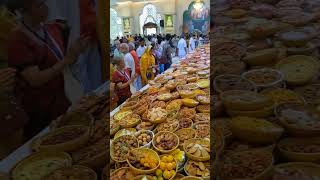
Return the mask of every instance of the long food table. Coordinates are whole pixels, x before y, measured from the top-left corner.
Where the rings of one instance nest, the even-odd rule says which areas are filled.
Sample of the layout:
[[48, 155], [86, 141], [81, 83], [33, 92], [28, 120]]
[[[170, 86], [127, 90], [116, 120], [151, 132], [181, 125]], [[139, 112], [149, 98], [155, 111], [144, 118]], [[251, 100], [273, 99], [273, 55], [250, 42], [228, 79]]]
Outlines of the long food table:
[[[174, 177], [189, 176], [197, 176], [206, 179], [210, 179], [209, 151], [210, 147], [210, 83], [209, 78], [210, 70], [210, 53], [209, 44], [189, 54], [172, 68], [157, 77], [138, 94], [129, 99], [122, 105], [111, 112], [110, 131], [110, 155], [111, 159], [110, 170], [110, 179], [140, 179], [153, 177], [159, 179], [170, 179]], [[193, 144], [197, 157], [191, 155], [184, 147], [183, 143]], [[131, 175], [139, 171], [142, 176], [137, 178]], [[150, 173], [146, 173], [150, 168], [154, 170]], [[128, 152], [130, 158], [126, 159]], [[194, 175], [195, 171], [200, 173]], [[201, 169], [196, 167], [201, 165]], [[126, 173], [126, 177], [122, 176]], [[159, 162], [160, 165], [155, 165]]]

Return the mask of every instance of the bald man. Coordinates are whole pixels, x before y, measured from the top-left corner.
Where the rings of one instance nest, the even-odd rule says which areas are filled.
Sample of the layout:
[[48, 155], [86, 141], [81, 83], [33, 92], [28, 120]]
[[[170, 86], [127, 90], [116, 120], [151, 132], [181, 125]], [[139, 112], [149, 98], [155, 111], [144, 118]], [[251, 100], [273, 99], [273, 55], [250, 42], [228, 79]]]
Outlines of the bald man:
[[[130, 53], [129, 51], [129, 47], [127, 43], [123, 43], [121, 44], [120, 45], [120, 52], [125, 55], [124, 56], [125, 68], [129, 69], [131, 73], [130, 73], [132, 78], [133, 76], [134, 78], [135, 73], [136, 75], [135, 66], [135, 62], [133, 57]], [[130, 88], [131, 92], [133, 95], [136, 91], [136, 89], [133, 83], [132, 85], [131, 83]]]

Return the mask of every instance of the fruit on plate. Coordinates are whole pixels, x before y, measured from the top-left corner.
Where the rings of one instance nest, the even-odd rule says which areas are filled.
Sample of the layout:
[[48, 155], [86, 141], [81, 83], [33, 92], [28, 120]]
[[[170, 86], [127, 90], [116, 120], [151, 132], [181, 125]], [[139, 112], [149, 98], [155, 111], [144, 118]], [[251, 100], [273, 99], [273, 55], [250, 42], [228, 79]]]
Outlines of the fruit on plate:
[[183, 100], [182, 98], [182, 102], [184, 106], [192, 108], [192, 107], [196, 107], [199, 103], [199, 102], [193, 99], [184, 98]]
[[112, 159], [118, 162], [125, 161], [126, 157], [126, 156], [129, 152], [131, 150], [138, 147], [139, 146], [138, 141], [135, 136], [129, 135], [124, 135], [119, 137], [112, 142], [111, 151], [111, 155]]
[[97, 179], [97, 175], [92, 169], [82, 166], [72, 166], [70, 167], [64, 167], [60, 169], [58, 169], [53, 172], [44, 179], [49, 180], [68, 180], [72, 179], [87, 180], [92, 180]]
[[184, 149], [190, 159], [200, 161], [206, 161], [210, 159], [210, 143], [208, 140], [198, 139], [190, 139], [192, 140], [187, 140], [184, 145]]
[[179, 139], [178, 136], [171, 132], [165, 131], [161, 131], [156, 134], [153, 140], [153, 145], [157, 150], [164, 151], [169, 151], [169, 152], [173, 150], [177, 147], [179, 143]]
[[157, 179], [161, 179], [161, 176], [164, 179], [170, 179], [175, 176], [177, 167], [176, 161], [172, 155], [162, 155], [160, 159], [160, 165], [158, 169], [157, 168], [155, 175], [156, 173]]
[[[130, 151], [127, 158], [128, 158], [128, 162], [134, 167], [140, 170], [151, 170], [157, 168], [159, 165], [159, 159], [156, 155], [154, 151], [150, 150], [151, 149], [140, 148], [140, 149], [136, 149], [132, 151]], [[139, 150], [141, 149], [145, 149], [143, 150]]]
[[130, 180], [134, 178], [136, 176], [133, 171], [129, 168], [122, 168], [117, 170], [111, 174], [110, 180]]
[[176, 148], [173, 152], [169, 153], [174, 156], [174, 157], [177, 161], [178, 163], [179, 168], [181, 166], [179, 165], [183, 165], [183, 162], [184, 164], [186, 158], [185, 157], [185, 152], [177, 148], [177, 150]]
[[137, 132], [136, 137], [138, 141], [140, 147], [144, 146], [148, 144], [152, 141], [154, 135], [153, 135], [152, 131], [144, 130]]
[[252, 143], [265, 144], [272, 143], [278, 140], [281, 136], [284, 131], [284, 129], [283, 128], [264, 119], [251, 117], [234, 117], [230, 122], [230, 128], [234, 136], [244, 141], [250, 142]]
[[165, 121], [167, 115], [167, 111], [166, 110], [159, 107], [157, 108], [153, 108], [149, 110], [148, 111], [147, 117], [150, 122], [155, 123], [161, 123]]
[[274, 88], [270, 89], [267, 89], [261, 92], [261, 94], [266, 96], [270, 98], [277, 104], [291, 103], [302, 104], [302, 106], [305, 102], [303, 98], [299, 95], [293, 91], [288, 89], [278, 88]]
[[193, 161], [194, 160], [188, 160], [185, 166], [185, 170], [187, 174], [191, 176], [202, 177], [209, 177], [210, 175], [210, 167], [209, 163]]
[[247, 151], [236, 152], [229, 154], [225, 155], [223, 162], [222, 173], [222, 178], [225, 179], [254, 179], [258, 177], [264, 177], [262, 176], [271, 172], [272, 168], [273, 158], [271, 152], [262, 150], [251, 150]]

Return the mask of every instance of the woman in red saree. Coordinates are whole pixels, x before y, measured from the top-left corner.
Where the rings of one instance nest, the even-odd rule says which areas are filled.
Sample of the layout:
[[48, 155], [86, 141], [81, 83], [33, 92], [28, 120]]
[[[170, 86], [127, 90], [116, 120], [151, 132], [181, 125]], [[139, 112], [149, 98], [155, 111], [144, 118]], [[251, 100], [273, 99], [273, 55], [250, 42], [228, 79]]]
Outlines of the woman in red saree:
[[43, 0], [18, 1], [13, 4], [13, 8], [21, 11], [22, 15], [22, 19], [17, 28], [9, 35], [8, 56], [8, 64], [17, 70], [17, 79], [16, 94], [17, 98], [21, 99], [23, 107], [29, 116], [30, 120], [25, 129], [26, 138], [31, 138], [55, 119], [66, 111], [70, 104], [64, 92], [64, 86], [63, 69], [67, 66], [73, 64], [78, 58], [79, 54], [87, 48], [88, 38], [76, 40], [66, 53], [66, 46], [64, 38], [63, 28], [60, 23], [53, 23], [43, 24], [47, 20], [48, 12], [48, 8]]

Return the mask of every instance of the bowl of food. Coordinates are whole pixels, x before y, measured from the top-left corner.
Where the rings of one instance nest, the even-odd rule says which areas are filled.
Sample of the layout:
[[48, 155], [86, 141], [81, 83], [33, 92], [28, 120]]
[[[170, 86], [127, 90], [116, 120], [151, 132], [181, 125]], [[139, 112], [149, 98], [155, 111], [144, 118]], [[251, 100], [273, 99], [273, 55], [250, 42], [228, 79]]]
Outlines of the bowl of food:
[[138, 101], [133, 101], [135, 100], [126, 102], [120, 106], [120, 110], [125, 111], [129, 110], [133, 110], [138, 107], [139, 103], [138, 105]]
[[127, 110], [121, 111], [120, 109], [120, 111], [116, 113], [113, 117], [114, 120], [119, 121], [120, 121], [127, 116], [133, 113], [133, 111], [131, 110]]
[[67, 126], [60, 128], [54, 130], [45, 135], [35, 139], [32, 143], [31, 145], [32, 149], [36, 151], [45, 150], [61, 151], [66, 152], [72, 151], [84, 145], [89, 141], [90, 135], [90, 127], [86, 126], [76, 125], [72, 126]]
[[303, 46], [310, 40], [311, 36], [310, 36], [306, 33], [302, 31], [288, 31], [286, 32], [282, 32], [278, 34], [278, 37], [286, 46], [291, 47], [299, 47]]
[[264, 69], [257, 69], [248, 71], [242, 74], [243, 77], [251, 81], [255, 84], [256, 87], [261, 88], [278, 87], [282, 85], [283, 83], [284, 78], [283, 74], [279, 71], [274, 69], [266, 68], [262, 68]]
[[72, 111], [68, 112], [59, 118], [55, 121], [53, 123], [51, 127], [53, 129], [54, 129], [66, 126], [78, 125], [89, 126], [93, 125], [94, 121], [94, 119], [91, 114], [88, 113], [83, 111]]
[[180, 99], [176, 99], [174, 100], [169, 102], [166, 106], [166, 110], [169, 112], [178, 112], [183, 104], [182, 100]]
[[110, 119], [110, 136], [112, 136], [116, 134], [120, 129], [120, 125], [117, 123], [112, 119]]
[[244, 90], [257, 92], [257, 87], [250, 81], [238, 75], [235, 75], [227, 74], [225, 75], [220, 75], [214, 78], [214, 88], [217, 92], [221, 94], [222, 93], [229, 90]]
[[131, 128], [137, 126], [141, 121], [141, 119], [139, 115], [137, 114], [131, 114], [127, 116], [120, 120], [119, 120], [118, 124], [123, 128]]
[[179, 121], [177, 119], [173, 118], [166, 118], [168, 119], [164, 122], [157, 125], [159, 126], [156, 127], [156, 131], [158, 132], [161, 131], [165, 131], [176, 132], [174, 131], [178, 130], [179, 126]]
[[275, 142], [280, 138], [284, 131], [285, 130], [281, 127], [266, 120], [266, 119], [250, 117], [236, 117], [232, 118], [229, 124], [233, 135], [241, 140], [253, 143], [264, 144], [270, 144]]
[[197, 95], [196, 98], [197, 101], [201, 104], [205, 105], [210, 104], [210, 95]]
[[262, 109], [262, 108], [272, 106], [274, 103], [272, 99], [268, 97], [251, 91], [239, 90], [230, 90], [222, 93], [220, 96], [225, 108], [227, 109], [245, 111], [250, 111]]
[[188, 118], [180, 118], [179, 121], [179, 129], [185, 128], [189, 128], [193, 126], [193, 122], [192, 119]]
[[97, 170], [103, 167], [108, 159], [107, 160], [108, 156], [107, 156], [109, 152], [108, 148], [110, 147], [110, 142], [103, 138], [102, 139], [94, 143], [76, 150], [71, 153], [73, 162], [73, 164], [81, 165], [87, 167], [88, 167], [94, 170]]
[[178, 165], [177, 161], [174, 157], [173, 155], [169, 155], [165, 154], [160, 156], [160, 165], [156, 171], [156, 175], [157, 179], [161, 179], [173, 180], [176, 175], [176, 174], [178, 170]]
[[148, 121], [143, 121], [135, 127], [137, 128], [135, 129], [140, 130], [151, 130], [151, 132], [154, 128], [156, 126], [152, 123]]
[[210, 113], [210, 105], [208, 104], [206, 105], [198, 105], [196, 108], [196, 110], [200, 113]]
[[167, 116], [167, 112], [166, 110], [159, 107], [160, 108], [153, 108], [148, 110], [148, 112], [147, 116], [148, 120], [154, 124], [157, 124], [162, 123], [166, 120]]
[[49, 175], [44, 179], [49, 180], [66, 180], [70, 178], [71, 177], [77, 179], [95, 180], [99, 180], [98, 179], [96, 172], [89, 168], [84, 166], [75, 165], [75, 166], [68, 167], [64, 167], [56, 170]]
[[209, 79], [199, 79], [197, 82], [198, 87], [202, 89], [206, 88], [210, 86], [210, 82]]
[[289, 134], [296, 136], [301, 136], [305, 137], [318, 136], [320, 135], [320, 126], [319, 113], [314, 107], [299, 105], [301, 104], [282, 104], [278, 106], [277, 107], [275, 111], [276, 116], [279, 120], [280, 124], [284, 127]]
[[272, 99], [277, 105], [282, 104], [291, 103], [304, 105], [305, 103], [305, 102], [304, 98], [297, 93], [291, 90], [282, 88], [269, 88], [262, 91], [261, 94]]
[[243, 59], [243, 61], [252, 66], [262, 66], [270, 64], [272, 64], [275, 60], [278, 54], [278, 50], [275, 48], [269, 48], [271, 49], [266, 49], [260, 50], [253, 52], [247, 53], [247, 54]]
[[[137, 176], [136, 175], [129, 167], [124, 167], [126, 168], [122, 168], [115, 170], [112, 174], [111, 172], [110, 179], [111, 180], [130, 180]], [[104, 179], [102, 180], [107, 180], [107, 176], [108, 178], [109, 176], [110, 175], [106, 174]]]
[[210, 164], [209, 162], [205, 162], [189, 160], [186, 163], [184, 168], [185, 172], [188, 176], [192, 176], [203, 179], [210, 179]]
[[195, 122], [193, 123], [202, 122], [209, 122], [210, 120], [210, 113], [199, 113], [195, 114], [195, 117], [193, 121]]
[[287, 139], [282, 139], [277, 145], [280, 152], [281, 156], [290, 161], [297, 162], [319, 162], [320, 158], [320, 151], [319, 138], [285, 138]]
[[191, 128], [183, 128], [178, 130], [174, 133], [179, 137], [179, 144], [180, 142], [179, 147], [180, 145], [183, 149], [184, 142], [190, 139], [192, 139], [196, 137], [196, 130]]
[[111, 158], [116, 162], [124, 162], [126, 161], [126, 157], [128, 154], [130, 150], [140, 147], [137, 139], [134, 135], [124, 135], [117, 138], [113, 141], [112, 142], [110, 152]]
[[24, 179], [41, 180], [46, 177], [57, 169], [70, 167], [72, 164], [72, 158], [67, 153], [61, 152], [45, 151], [41, 151], [28, 156], [16, 164], [11, 171], [11, 179], [16, 180]]
[[308, 179], [315, 179], [320, 178], [320, 174], [319, 171], [320, 167], [318, 164], [306, 162], [289, 162], [291, 163], [287, 163], [275, 165], [273, 172], [273, 179], [280, 179], [283, 177], [289, 178]]
[[135, 135], [135, 137], [136, 137], [138, 141], [139, 147], [143, 147], [150, 148], [152, 141], [152, 140], [154, 137], [154, 133], [152, 131], [148, 130], [142, 130], [138, 131]]
[[319, 62], [315, 58], [311, 56], [299, 55], [293, 55], [281, 60], [281, 61], [276, 64], [276, 68], [284, 74], [284, 78], [286, 82], [290, 85], [303, 85], [313, 80], [313, 79], [318, 72], [319, 68]]
[[137, 174], [150, 174], [154, 173], [156, 169], [160, 166], [160, 158], [156, 152], [148, 148], [137, 148], [130, 151], [128, 156], [127, 157], [127, 161], [131, 169]]
[[175, 150], [179, 145], [179, 137], [175, 134], [171, 132], [167, 131], [161, 131], [156, 134], [155, 135], [152, 142], [154, 148], [158, 151], [162, 153], [169, 153]]
[[196, 107], [199, 103], [199, 102], [193, 99], [185, 98], [181, 100], [183, 101], [182, 102], [184, 106], [192, 108], [192, 107]]
[[165, 93], [158, 95], [157, 99], [161, 101], [168, 101], [172, 99], [172, 94], [170, 93]]
[[198, 138], [196, 139], [190, 139], [186, 141], [185, 142], [183, 148], [186, 153], [187, 157], [192, 160], [199, 161], [208, 161], [210, 158], [210, 151], [211, 153], [210, 146], [210, 141], [206, 139], [202, 139]]
[[199, 123], [195, 123], [193, 126], [196, 131], [196, 138], [210, 138], [210, 122], [197, 122]]
[[[225, 155], [223, 162], [221, 175], [222, 179], [230, 180], [233, 179], [253, 179], [255, 180], [268, 178], [271, 175], [273, 166], [273, 157], [271, 152], [263, 150], [247, 150], [249, 151], [245, 151], [235, 152]], [[252, 163], [256, 163], [253, 166]]]

